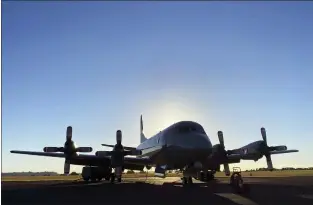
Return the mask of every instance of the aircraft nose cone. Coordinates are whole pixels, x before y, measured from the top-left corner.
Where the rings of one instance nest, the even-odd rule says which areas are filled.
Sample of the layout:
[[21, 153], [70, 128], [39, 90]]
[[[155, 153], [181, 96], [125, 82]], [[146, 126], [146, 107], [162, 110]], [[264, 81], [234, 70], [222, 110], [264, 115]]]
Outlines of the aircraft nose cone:
[[208, 149], [212, 147], [211, 143], [207, 135], [201, 134], [192, 134], [194, 135], [189, 135], [185, 136], [183, 140], [180, 142], [182, 142], [181, 146], [186, 148], [193, 149]]
[[173, 135], [168, 137], [166, 141], [167, 146], [172, 147], [170, 146], [177, 147], [189, 150], [193, 149], [200, 150], [207, 150], [213, 147], [210, 141], [208, 136], [206, 134], [198, 133], [189, 133], [187, 134]]
[[200, 148], [207, 149], [212, 147], [212, 145], [207, 135], [201, 134], [199, 134], [195, 136], [197, 143], [197, 145], [196, 146]]

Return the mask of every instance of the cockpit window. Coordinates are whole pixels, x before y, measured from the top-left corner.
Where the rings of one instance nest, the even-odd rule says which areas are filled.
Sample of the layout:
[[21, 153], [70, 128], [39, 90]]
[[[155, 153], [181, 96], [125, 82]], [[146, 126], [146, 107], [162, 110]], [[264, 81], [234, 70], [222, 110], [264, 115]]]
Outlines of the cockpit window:
[[196, 127], [190, 126], [180, 126], [179, 128], [178, 126], [178, 131], [181, 133], [194, 132], [198, 131]]
[[205, 132], [203, 128], [202, 127], [198, 127], [190, 125], [180, 125], [182, 126], [178, 126], [177, 129], [178, 132], [181, 133], [197, 132], [200, 133], [205, 134]]

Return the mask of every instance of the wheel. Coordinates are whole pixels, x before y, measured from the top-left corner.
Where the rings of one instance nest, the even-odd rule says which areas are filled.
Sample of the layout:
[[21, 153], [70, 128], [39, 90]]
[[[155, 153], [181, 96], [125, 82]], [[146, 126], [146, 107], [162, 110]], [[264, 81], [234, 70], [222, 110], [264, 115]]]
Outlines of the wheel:
[[103, 178], [107, 181], [111, 180], [110, 179], [110, 176], [106, 176]]
[[91, 179], [92, 182], [96, 182], [97, 178], [93, 177]]
[[208, 172], [206, 177], [207, 181], [210, 181], [214, 179], [214, 174], [212, 172]]
[[186, 177], [183, 177], [182, 180], [183, 185], [186, 185], [188, 182]]
[[200, 181], [204, 181], [205, 179], [204, 173], [202, 171], [200, 174]]
[[100, 177], [99, 176], [98, 181], [101, 181], [102, 179], [102, 177]]

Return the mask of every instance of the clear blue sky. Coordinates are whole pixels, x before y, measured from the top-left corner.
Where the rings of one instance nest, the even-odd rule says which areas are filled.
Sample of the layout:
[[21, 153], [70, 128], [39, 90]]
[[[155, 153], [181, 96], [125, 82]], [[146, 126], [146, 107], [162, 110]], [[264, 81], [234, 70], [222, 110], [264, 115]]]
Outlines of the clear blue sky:
[[[73, 139], [78, 145], [91, 146], [96, 150], [102, 149], [101, 142], [114, 144], [116, 129], [123, 129], [123, 144], [133, 146], [139, 144], [139, 125], [140, 113], [144, 118], [144, 129], [147, 136], [151, 136], [163, 128], [179, 120], [193, 120], [202, 124], [213, 143], [218, 143], [216, 131], [223, 130], [227, 150], [261, 139], [260, 126], [266, 126], [268, 133], [268, 142], [273, 145], [285, 144], [290, 148], [300, 149], [299, 153], [273, 156], [274, 166], [312, 166], [313, 122], [313, 2], [122, 2], [2, 2], [2, 171], [63, 171], [64, 160], [33, 156], [9, 154], [12, 149], [42, 151], [43, 146], [62, 146], [65, 140], [65, 130], [68, 125], [73, 125]], [[265, 158], [257, 162], [245, 162], [240, 165], [244, 168], [266, 167]], [[80, 171], [81, 167], [75, 166], [71, 169]]]

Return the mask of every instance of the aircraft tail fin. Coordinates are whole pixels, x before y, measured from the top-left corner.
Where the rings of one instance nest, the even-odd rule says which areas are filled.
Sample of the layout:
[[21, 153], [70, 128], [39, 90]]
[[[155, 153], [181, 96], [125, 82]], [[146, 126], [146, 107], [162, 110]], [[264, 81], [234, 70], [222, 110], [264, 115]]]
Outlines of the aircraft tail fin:
[[140, 121], [140, 143], [142, 143], [147, 140], [147, 139], [144, 134], [143, 131], [143, 123], [142, 116], [141, 114]]

